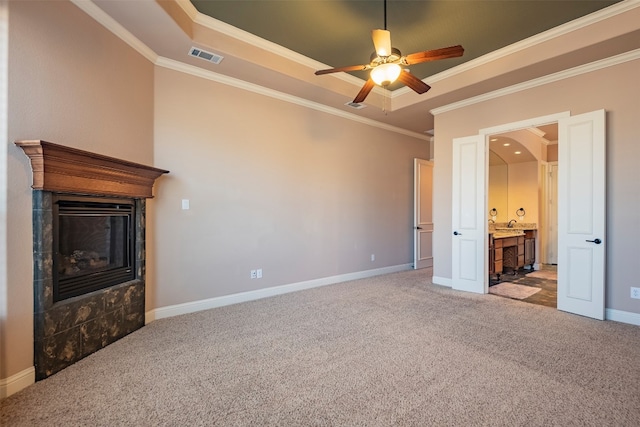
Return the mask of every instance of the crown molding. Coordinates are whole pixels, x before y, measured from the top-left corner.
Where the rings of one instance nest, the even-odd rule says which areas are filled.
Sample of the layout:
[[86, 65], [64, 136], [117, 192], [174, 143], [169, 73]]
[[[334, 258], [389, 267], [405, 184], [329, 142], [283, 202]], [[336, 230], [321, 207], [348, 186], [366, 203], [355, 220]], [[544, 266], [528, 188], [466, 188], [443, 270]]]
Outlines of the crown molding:
[[126, 43], [151, 62], [155, 62], [158, 56], [155, 52], [142, 42], [125, 28], [90, 0], [69, 0], [75, 5], [88, 15]]
[[530, 127], [525, 129], [526, 130], [532, 133], [537, 137], [538, 137], [541, 143], [545, 145], [549, 145], [551, 141], [550, 141], [544, 137], [546, 133], [535, 127]]
[[523, 120], [506, 124], [494, 126], [487, 128], [480, 129], [478, 134], [487, 135], [500, 134], [508, 132], [518, 131], [527, 128], [555, 123], [564, 118], [567, 118], [571, 116], [571, 111], [562, 111], [562, 112], [550, 114], [545, 116], [536, 117]]
[[248, 91], [315, 110], [330, 114], [375, 127], [419, 139], [429, 141], [428, 137], [422, 134], [393, 126], [331, 107], [261, 86], [238, 79], [217, 73], [165, 57], [159, 57], [155, 64], [158, 66], [216, 82]]
[[507, 87], [440, 107], [430, 110], [433, 115], [437, 115], [446, 112], [458, 109], [522, 91], [555, 82], [559, 81], [602, 69], [618, 65], [627, 62], [640, 59], [640, 48], [632, 51], [601, 60], [597, 61], [545, 76], [525, 82]]
[[[69, 0], [74, 4], [154, 64], [160, 66], [188, 73], [283, 100], [357, 121], [421, 139], [425, 139], [424, 135], [402, 129], [316, 103], [205, 70], [177, 61], [161, 57], [90, 0]], [[640, 6], [640, 0], [624, 0], [619, 3], [526, 39], [432, 76], [423, 80], [431, 85], [442, 79], [448, 78], [529, 47], [633, 9]], [[435, 115], [538, 86], [622, 63], [640, 57], [639, 50], [630, 52], [539, 78], [433, 109], [429, 112]], [[326, 65], [198, 12], [189, 0], [174, 0], [194, 22], [224, 33], [230, 36], [309, 67], [319, 69]], [[362, 84], [362, 80], [347, 73], [338, 73], [331, 76], [358, 85]], [[391, 99], [393, 106], [393, 99], [411, 91], [405, 87], [387, 94]], [[376, 87], [374, 91], [379, 94], [384, 89]]]
[[538, 137], [541, 138], [543, 138], [545, 134], [546, 133], [537, 128], [533, 127], [529, 127], [529, 128], [524, 129], [532, 133]]
[[[224, 34], [228, 36], [283, 58], [315, 70], [331, 68], [331, 66], [308, 57], [265, 39], [204, 14], [200, 13], [189, 0], [174, 0], [178, 5], [194, 23]], [[357, 86], [362, 86], [364, 80], [348, 73], [337, 73], [331, 75], [330, 78], [338, 79]], [[383, 89], [376, 86], [373, 91], [379, 95], [383, 95]]]
[[[633, 9], [640, 7], [640, 0], [624, 0], [620, 2], [585, 16], [566, 23], [530, 37], [461, 64], [424, 79], [422, 80], [431, 86], [438, 82], [487, 64], [512, 54], [516, 53], [558, 37], [621, 14]], [[392, 98], [403, 95], [412, 91], [408, 88], [404, 87], [393, 91]]]
[[174, 0], [192, 20], [195, 23], [234, 38], [238, 40], [287, 59], [315, 69], [327, 67], [327, 65], [277, 44], [231, 25], [199, 12], [189, 0]]
[[[250, 83], [206, 70], [158, 55], [130, 32], [90, 0], [69, 0], [76, 6], [104, 27], [122, 40], [155, 65], [196, 76], [253, 92], [345, 118], [354, 121], [423, 140], [429, 140], [424, 135], [389, 125], [330, 107]], [[202, 16], [188, 0], [175, 0], [190, 17]], [[217, 21], [221, 25], [233, 32], [232, 36], [236, 36], [242, 33], [249, 34], [227, 24]], [[354, 83], [361, 83], [361, 79], [349, 75], [339, 77]], [[273, 52], [277, 51], [276, 45], [263, 39], [250, 35], [255, 38], [263, 40], [265, 46], [269, 44]], [[297, 57], [307, 58], [283, 48], [279, 51], [285, 50]], [[324, 66], [318, 62], [309, 60], [317, 65]]]
[[[548, 30], [484, 55], [424, 79], [422, 80], [429, 85], [491, 62], [541, 43], [631, 10], [640, 6], [640, 0], [625, 0], [605, 8]], [[237, 39], [313, 68], [325, 68], [329, 66], [247, 32], [203, 14], [198, 11], [189, 0], [175, 0], [195, 22], [226, 34]], [[392, 91], [392, 98], [411, 92], [410, 88], [405, 87]], [[362, 82], [362, 79], [349, 75]]]
[[640, 0], [625, 0], [585, 16], [566, 23], [507, 46], [437, 74], [425, 80], [426, 83], [431, 84], [483, 65], [510, 55], [569, 33], [589, 26], [596, 23], [631, 10], [640, 6]]

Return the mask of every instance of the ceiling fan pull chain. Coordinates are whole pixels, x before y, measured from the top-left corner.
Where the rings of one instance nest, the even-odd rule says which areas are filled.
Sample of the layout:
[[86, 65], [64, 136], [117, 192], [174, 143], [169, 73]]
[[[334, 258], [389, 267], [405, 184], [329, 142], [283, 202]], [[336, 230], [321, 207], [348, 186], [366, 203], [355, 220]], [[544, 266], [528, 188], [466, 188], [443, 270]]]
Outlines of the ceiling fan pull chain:
[[390, 108], [390, 92], [388, 88], [383, 88], [383, 107], [382, 109], [385, 116], [387, 115]]

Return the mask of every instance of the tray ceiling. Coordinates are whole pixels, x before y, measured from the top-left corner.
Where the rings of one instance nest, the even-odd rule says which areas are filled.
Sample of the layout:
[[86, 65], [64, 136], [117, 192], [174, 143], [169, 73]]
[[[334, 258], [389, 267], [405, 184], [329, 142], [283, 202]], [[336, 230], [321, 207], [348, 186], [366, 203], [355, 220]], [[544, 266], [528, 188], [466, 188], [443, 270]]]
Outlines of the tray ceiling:
[[[391, 31], [392, 45], [406, 54], [461, 44], [465, 49], [464, 57], [413, 65], [410, 72], [422, 79], [438, 73], [614, 4], [620, 0], [565, 1], [561, 0], [530, 1], [518, 0], [475, 0], [469, 1], [417, 0], [389, 0], [387, 4], [387, 29]], [[371, 30], [384, 27], [384, 0], [310, 0], [266, 1], [254, 0], [230, 1], [192, 0], [193, 5], [200, 12], [332, 67], [366, 64], [372, 51]], [[367, 72], [354, 72], [356, 76], [367, 79]]]

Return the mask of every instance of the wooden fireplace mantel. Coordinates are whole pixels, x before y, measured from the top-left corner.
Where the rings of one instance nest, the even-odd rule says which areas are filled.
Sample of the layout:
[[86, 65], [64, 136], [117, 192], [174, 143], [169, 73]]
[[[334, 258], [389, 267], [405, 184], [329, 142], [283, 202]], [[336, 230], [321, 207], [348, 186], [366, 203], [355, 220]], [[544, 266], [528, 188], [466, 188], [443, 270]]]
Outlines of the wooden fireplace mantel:
[[153, 198], [152, 188], [156, 179], [169, 171], [93, 153], [40, 140], [25, 140], [15, 142], [25, 153], [30, 159], [33, 175], [33, 189], [57, 192], [102, 195], [114, 195], [132, 198]]

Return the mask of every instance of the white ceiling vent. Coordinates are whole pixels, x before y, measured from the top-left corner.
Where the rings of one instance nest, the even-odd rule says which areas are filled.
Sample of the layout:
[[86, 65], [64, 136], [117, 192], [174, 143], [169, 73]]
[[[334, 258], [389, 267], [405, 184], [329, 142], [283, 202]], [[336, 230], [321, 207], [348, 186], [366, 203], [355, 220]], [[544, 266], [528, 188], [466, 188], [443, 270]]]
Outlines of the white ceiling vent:
[[211, 62], [215, 64], [220, 64], [224, 57], [220, 55], [210, 52], [194, 47], [192, 47], [189, 52], [189, 55]]
[[358, 103], [352, 102], [348, 102], [344, 105], [351, 107], [355, 109], [362, 109], [366, 107], [366, 105]]

